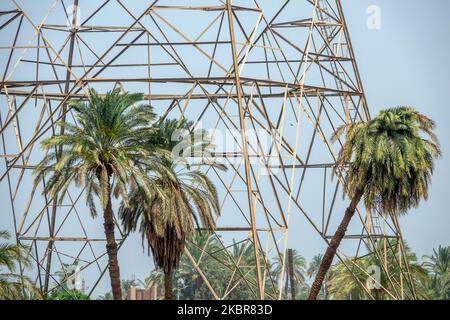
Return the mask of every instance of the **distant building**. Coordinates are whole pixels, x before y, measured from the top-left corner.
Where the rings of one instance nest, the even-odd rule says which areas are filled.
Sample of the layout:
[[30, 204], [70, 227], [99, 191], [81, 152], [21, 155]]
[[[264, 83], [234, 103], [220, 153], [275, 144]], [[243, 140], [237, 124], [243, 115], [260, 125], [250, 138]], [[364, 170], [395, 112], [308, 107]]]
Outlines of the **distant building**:
[[153, 286], [147, 289], [142, 289], [131, 286], [129, 290], [128, 291], [127, 300], [158, 300], [161, 296], [162, 298], [162, 290], [156, 286]]

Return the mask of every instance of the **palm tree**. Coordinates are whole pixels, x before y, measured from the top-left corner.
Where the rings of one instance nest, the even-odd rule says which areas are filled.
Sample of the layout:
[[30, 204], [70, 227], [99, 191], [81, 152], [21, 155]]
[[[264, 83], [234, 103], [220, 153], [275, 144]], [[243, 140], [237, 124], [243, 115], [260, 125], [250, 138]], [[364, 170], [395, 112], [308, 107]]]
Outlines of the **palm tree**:
[[[256, 264], [253, 244], [248, 241], [233, 243], [232, 248], [228, 250], [228, 258], [225, 260], [230, 270], [237, 270], [228, 275], [230, 283], [230, 287], [235, 289], [228, 293], [228, 298], [232, 300], [248, 300], [257, 299], [258, 296], [256, 286], [257, 282], [255, 266]], [[261, 256], [261, 264], [265, 263], [264, 262]]]
[[[256, 263], [255, 261], [254, 246], [251, 241], [246, 240], [242, 242], [235, 243], [229, 251], [228, 249], [228, 258], [225, 260], [228, 267], [227, 269], [231, 273], [223, 280], [229, 283], [229, 288], [234, 288], [228, 292], [227, 298], [231, 300], [247, 300], [258, 299], [257, 276], [255, 267]], [[260, 265], [265, 266], [263, 274], [265, 286], [264, 290], [266, 299], [277, 299], [278, 295], [278, 291], [275, 272], [274, 273], [273, 263], [263, 255], [260, 255]]]
[[429, 285], [429, 289], [434, 297], [438, 299], [450, 299], [450, 247], [445, 247], [439, 246], [437, 250], [434, 248], [432, 256], [425, 256], [426, 260], [423, 264], [431, 273], [431, 280]]
[[[21, 245], [15, 245], [7, 243], [0, 243], [0, 300], [14, 300], [28, 298], [33, 294], [37, 293], [30, 280], [16, 272], [18, 264], [20, 264], [22, 268], [26, 268], [30, 267], [31, 262], [29, 257], [27, 248]], [[4, 231], [0, 231], [0, 240], [9, 240], [10, 236], [8, 232]]]
[[[129, 206], [124, 202], [120, 208], [120, 215], [123, 221], [125, 232], [135, 231], [139, 224], [139, 230], [152, 252], [155, 265], [163, 270], [165, 278], [165, 300], [173, 300], [172, 286], [173, 273], [178, 266], [187, 241], [195, 235], [196, 229], [202, 225], [205, 230], [213, 230], [215, 226], [215, 218], [220, 215], [220, 209], [217, 191], [211, 180], [199, 169], [204, 163], [191, 165], [184, 161], [173, 157], [164, 160], [165, 172], [149, 172], [149, 177], [161, 192], [152, 190], [150, 196], [140, 187], [134, 188], [131, 192], [129, 198]], [[187, 132], [184, 137], [193, 138], [194, 144], [185, 146], [190, 151], [194, 151], [200, 146], [203, 151], [211, 146], [207, 133], [193, 130], [193, 124], [184, 120], [180, 121], [166, 120], [160, 125], [159, 144], [167, 150], [172, 152], [180, 143], [172, 138], [179, 133]], [[209, 163], [208, 166], [224, 169], [222, 165], [215, 163]], [[198, 169], [192, 169], [195, 165]]]
[[[345, 263], [341, 262], [332, 267], [332, 271], [330, 279], [330, 298], [340, 300], [346, 299], [353, 300], [365, 300], [369, 299], [384, 300], [389, 300], [396, 296], [396, 287], [401, 281], [405, 267], [401, 268], [398, 261], [399, 251], [398, 240], [387, 240], [385, 257], [386, 261], [380, 262], [379, 258], [373, 251], [364, 257], [356, 258], [348, 258]], [[428, 297], [425, 287], [428, 280], [428, 272], [417, 260], [416, 255], [410, 250], [409, 246], [405, 244], [405, 252], [409, 265], [409, 271], [414, 282], [419, 297], [423, 299]], [[408, 286], [404, 286], [404, 295], [408, 298], [413, 297], [412, 289]], [[379, 278], [376, 278], [374, 273], [370, 271], [373, 266], [378, 266], [380, 271]], [[377, 246], [376, 252], [383, 252], [384, 248], [384, 241], [380, 241]], [[382, 263], [387, 267], [381, 268], [380, 263]]]
[[307, 271], [307, 274], [309, 278], [315, 277], [319, 269], [323, 256], [322, 254], [318, 254], [313, 257], [311, 262], [309, 263]]
[[121, 94], [119, 90], [110, 91], [103, 98], [95, 92], [92, 88], [89, 92], [89, 102], [74, 100], [70, 102], [70, 107], [74, 112], [77, 125], [62, 122], [58, 124], [65, 130], [60, 135], [56, 135], [43, 141], [42, 148], [48, 152], [35, 170], [35, 185], [39, 184], [47, 174], [51, 175], [44, 188], [43, 193], [48, 194], [61, 205], [64, 198], [70, 186], [74, 183], [85, 190], [87, 204], [93, 217], [97, 216], [94, 195], [99, 198], [103, 211], [104, 229], [106, 240], [106, 249], [108, 256], [109, 272], [114, 299], [122, 299], [120, 279], [120, 273], [117, 256], [118, 247], [115, 238], [115, 228], [114, 215], [112, 207], [112, 195], [122, 198], [124, 202], [128, 203], [127, 190], [129, 186], [138, 184], [143, 191], [149, 192], [148, 184], [150, 182], [146, 174], [147, 167], [155, 167], [159, 162], [152, 149], [148, 147], [150, 143], [144, 143], [154, 135], [154, 128], [151, 123], [155, 117], [150, 105], [137, 105], [143, 98], [142, 94]]
[[[300, 286], [306, 282], [307, 267], [307, 263], [304, 257], [298, 253], [298, 251], [292, 248], [293, 262], [294, 279], [296, 286]], [[273, 266], [273, 271], [275, 278], [281, 281], [281, 275], [283, 270], [282, 265], [279, 259], [275, 259]], [[287, 260], [284, 264], [285, 287], [284, 292], [286, 296], [288, 295], [289, 281], [288, 277], [289, 273]]]
[[[186, 245], [192, 257], [201, 269], [203, 274], [207, 277], [209, 282], [214, 288], [216, 292], [224, 292], [227, 283], [223, 280], [228, 272], [224, 270], [224, 266], [220, 263], [227, 260], [227, 252], [217, 235], [206, 232], [197, 232], [193, 238]], [[194, 267], [190, 259], [184, 254], [177, 272], [177, 273], [182, 280], [186, 287], [185, 292], [191, 295], [194, 300], [201, 299], [210, 299], [214, 298], [210, 291], [204, 283], [204, 279]]]
[[[254, 249], [252, 244], [248, 242], [235, 243], [235, 245], [227, 249], [220, 241], [217, 235], [204, 232], [197, 232], [195, 236], [186, 245], [192, 257], [199, 265], [202, 271], [217, 294], [224, 299], [239, 300], [255, 299], [257, 296], [256, 285], [255, 262]], [[183, 288], [177, 292], [181, 298], [190, 300], [195, 299], [210, 300], [214, 298], [208, 287], [204, 284], [203, 279], [194, 267], [190, 259], [184, 254], [180, 261], [180, 265], [174, 273], [173, 279], [174, 283], [183, 283]], [[158, 287], [164, 286], [164, 273], [157, 269], [152, 271], [150, 275], [146, 280], [147, 288], [155, 285]], [[276, 291], [272, 285], [270, 280], [266, 280], [266, 287], [265, 291], [268, 298], [277, 298]], [[273, 271], [270, 262], [268, 267], [273, 277]], [[304, 289], [302, 284], [299, 289]], [[264, 263], [263, 257], [261, 263]]]
[[[227, 251], [221, 243], [217, 235], [201, 231], [203, 232], [196, 232], [192, 239], [188, 241], [186, 245], [192, 257], [200, 267], [203, 274], [207, 276], [209, 282], [218, 293], [223, 292], [227, 286], [230, 272], [223, 266], [222, 262], [225, 262], [228, 256]], [[183, 290], [177, 290], [177, 294], [184, 300], [209, 300], [214, 298], [210, 291], [204, 284], [203, 279], [198, 272], [187, 255], [183, 254], [178, 269], [174, 272], [173, 279], [174, 283], [183, 283]], [[159, 269], [154, 269], [145, 282], [147, 288], [152, 287], [164, 287], [164, 273]]]
[[380, 112], [376, 118], [365, 123], [356, 123], [344, 126], [338, 129], [333, 138], [335, 141], [342, 133], [347, 132], [347, 138], [343, 146], [338, 159], [339, 169], [344, 165], [349, 165], [346, 177], [346, 186], [345, 193], [351, 198], [351, 202], [325, 253], [310, 292], [309, 299], [316, 299], [326, 275], [331, 266], [333, 259], [359, 203], [363, 198], [365, 206], [368, 211], [379, 209], [383, 215], [395, 215], [404, 214], [412, 207], [417, 207], [422, 199], [428, 199], [428, 188], [430, 184], [434, 168], [434, 159], [438, 158], [441, 154], [437, 138], [434, 133], [435, 123], [430, 119], [409, 107], [399, 107]]
[[[322, 254], [316, 254], [312, 259], [308, 266], [307, 273], [307, 274], [310, 279], [315, 277], [319, 269], [323, 256]], [[325, 278], [321, 291], [318, 296], [319, 300], [321, 298], [327, 299], [328, 293], [329, 282], [330, 274], [328, 273]], [[309, 288], [305, 298], [307, 298], [309, 294], [310, 288]]]
[[429, 261], [424, 262], [424, 265], [429, 268], [431, 272], [439, 275], [443, 275], [450, 271], [450, 247], [445, 247], [439, 246], [437, 250], [433, 248], [433, 255], [424, 257]]

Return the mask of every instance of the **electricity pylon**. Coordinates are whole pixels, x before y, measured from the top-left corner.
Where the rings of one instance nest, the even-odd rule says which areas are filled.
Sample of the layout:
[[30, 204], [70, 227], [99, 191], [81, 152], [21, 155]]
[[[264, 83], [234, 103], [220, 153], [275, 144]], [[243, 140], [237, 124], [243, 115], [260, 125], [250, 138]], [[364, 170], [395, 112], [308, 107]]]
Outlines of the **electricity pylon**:
[[[317, 241], [320, 248], [325, 248], [339, 221], [347, 201], [341, 199], [345, 168], [336, 168], [336, 159], [341, 143], [332, 144], [329, 139], [337, 127], [343, 124], [371, 119], [340, 0], [269, 1], [207, 0], [201, 2], [158, 0], [152, 1], [120, 0], [113, 1], [61, 0], [44, 0], [37, 2], [21, 0], [4, 0], [0, 5], [0, 118], [1, 150], [0, 182], [2, 193], [3, 219], [12, 225], [18, 242], [29, 245], [35, 267], [31, 272], [37, 286], [45, 293], [60, 285], [54, 273], [62, 265], [76, 261], [84, 274], [89, 274], [89, 286], [93, 292], [106, 271], [105, 246], [100, 223], [88, 215], [81, 190], [74, 187], [62, 205], [42, 193], [42, 186], [32, 187], [32, 169], [43, 156], [39, 144], [44, 138], [60, 133], [57, 121], [75, 121], [67, 102], [72, 99], [86, 99], [89, 87], [103, 93], [114, 88], [134, 92], [142, 92], [161, 117], [187, 117], [199, 127], [210, 130], [218, 147], [213, 156], [228, 167], [228, 173], [218, 173], [211, 167], [208, 172], [220, 191], [222, 211], [216, 232], [225, 249], [242, 244], [252, 245], [254, 266], [242, 266], [240, 257], [232, 257], [222, 264], [232, 272], [227, 288], [216, 288], [203, 268], [204, 258], [196, 258], [187, 250], [188, 257], [215, 299], [226, 299], [240, 285], [245, 285], [259, 298], [282, 299], [283, 271], [279, 279], [274, 279], [268, 268], [271, 259], [285, 265], [289, 231], [299, 251]], [[372, 252], [379, 260], [381, 269], [389, 274], [386, 259], [388, 238], [402, 239], [397, 219], [366, 212], [360, 207], [338, 256], [353, 273], [357, 258]], [[415, 298], [414, 288], [402, 242], [398, 241], [401, 278], [390, 279], [393, 289], [382, 288], [394, 299]], [[125, 236], [117, 223], [117, 240], [121, 246]], [[311, 234], [309, 242], [295, 240], [302, 234]], [[215, 257], [204, 246], [204, 256]], [[333, 168], [338, 173], [332, 180]]]

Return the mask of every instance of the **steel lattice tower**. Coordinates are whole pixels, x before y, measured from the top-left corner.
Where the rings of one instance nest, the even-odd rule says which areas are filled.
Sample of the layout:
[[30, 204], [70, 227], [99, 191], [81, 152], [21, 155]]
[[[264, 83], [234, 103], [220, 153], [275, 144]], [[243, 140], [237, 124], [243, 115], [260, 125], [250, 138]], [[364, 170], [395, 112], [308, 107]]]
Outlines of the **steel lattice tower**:
[[[0, 184], [3, 220], [13, 225], [17, 241], [28, 245], [35, 264], [32, 274], [37, 285], [46, 293], [59, 283], [53, 274], [62, 264], [77, 261], [95, 280], [89, 285], [93, 291], [106, 270], [104, 238], [96, 236], [100, 222], [90, 218], [85, 206], [82, 191], [74, 187], [63, 205], [58, 207], [55, 200], [41, 195], [42, 187], [32, 188], [32, 168], [43, 155], [39, 145], [41, 140], [59, 132], [58, 120], [75, 121], [67, 102], [71, 99], [85, 99], [89, 87], [103, 93], [117, 87], [125, 91], [143, 92], [160, 116], [176, 118], [184, 116], [206, 129], [213, 129], [215, 140], [233, 141], [234, 147], [220, 146], [214, 156], [230, 168], [226, 174], [207, 170], [221, 191], [222, 213], [217, 230], [225, 247], [247, 242], [254, 244], [256, 282], [249, 281], [243, 268], [235, 260], [233, 277], [252, 288], [256, 298], [281, 298], [281, 292], [268, 297], [265, 289], [276, 284], [267, 271], [267, 259], [275, 257], [285, 262], [289, 226], [292, 231], [312, 230], [325, 247], [343, 213], [346, 200], [341, 200], [345, 168], [337, 168], [338, 176], [330, 179], [341, 143], [332, 144], [329, 137], [342, 124], [369, 119], [370, 116], [340, 0], [260, 0], [148, 1], [126, 0], [45, 0], [37, 2], [24, 0], [3, 0], [0, 5], [0, 121], [1, 147]], [[361, 207], [344, 242], [353, 243], [338, 253], [339, 259], [362, 256], [377, 248], [376, 243], [391, 238], [402, 239], [397, 219], [365, 212]], [[401, 280], [389, 294], [396, 299], [406, 298], [404, 287], [413, 286], [401, 240], [398, 261], [402, 269]], [[207, 272], [202, 271], [202, 262], [193, 259], [193, 264], [216, 299], [226, 298], [234, 287], [219, 291], [210, 284]], [[386, 268], [383, 258], [386, 252], [375, 251], [382, 268]], [[289, 224], [292, 216], [300, 216], [304, 222], [298, 225]], [[117, 237], [121, 246], [124, 236], [118, 223]], [[297, 248], [310, 244], [298, 243]]]

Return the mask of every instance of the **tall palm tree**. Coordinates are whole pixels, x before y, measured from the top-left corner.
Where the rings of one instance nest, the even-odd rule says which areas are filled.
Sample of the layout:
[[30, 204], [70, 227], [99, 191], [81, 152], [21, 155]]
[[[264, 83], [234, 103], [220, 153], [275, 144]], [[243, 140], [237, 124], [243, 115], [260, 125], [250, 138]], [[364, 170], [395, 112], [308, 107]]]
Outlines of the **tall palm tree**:
[[[220, 209], [217, 191], [211, 180], [199, 168], [206, 163], [190, 164], [183, 158], [178, 159], [174, 156], [170, 159], [164, 159], [165, 172], [149, 172], [149, 177], [161, 192], [156, 192], [152, 190], [150, 195], [140, 187], [134, 188], [131, 192], [129, 198], [129, 205], [123, 203], [120, 208], [120, 215], [123, 221], [125, 231], [130, 232], [138, 228], [152, 252], [155, 265], [163, 270], [165, 278], [165, 300], [173, 300], [172, 286], [173, 273], [178, 266], [186, 245], [186, 241], [192, 238], [197, 228], [202, 227], [207, 230], [215, 229], [215, 218], [220, 215]], [[181, 137], [183, 142], [188, 137], [193, 139], [191, 143], [185, 146], [187, 150], [197, 152], [196, 147], [200, 147], [204, 151], [212, 146], [206, 132], [194, 130], [192, 123], [185, 121], [167, 120], [160, 124], [159, 144], [169, 151], [173, 151], [181, 142], [174, 140], [174, 136]], [[225, 169], [222, 165], [215, 163], [208, 163], [208, 165], [219, 169]]]
[[[306, 282], [307, 267], [307, 263], [304, 257], [298, 253], [298, 251], [292, 248], [293, 256], [294, 281], [296, 284], [296, 286], [300, 286]], [[280, 259], [275, 259], [273, 266], [273, 271], [275, 278], [281, 281], [281, 276], [283, 269]], [[285, 285], [284, 292], [286, 296], [288, 295], [289, 281], [288, 277], [289, 273], [287, 260], [286, 262], [285, 260], [284, 267]]]
[[428, 188], [430, 184], [434, 168], [434, 160], [440, 156], [441, 152], [437, 138], [434, 133], [435, 124], [432, 120], [409, 107], [399, 107], [383, 111], [374, 119], [365, 123], [356, 123], [344, 126], [338, 129], [333, 139], [335, 140], [346, 131], [347, 137], [340, 153], [338, 162], [340, 166], [349, 165], [346, 177], [346, 186], [345, 193], [351, 198], [351, 202], [325, 253], [310, 292], [309, 299], [314, 300], [320, 291], [323, 282], [359, 202], [364, 199], [365, 208], [369, 211], [374, 210], [376, 205], [383, 215], [395, 215], [404, 214], [412, 207], [417, 207], [420, 201], [428, 198]]
[[[34, 294], [37, 293], [29, 279], [17, 273], [17, 269], [19, 262], [23, 268], [29, 268], [31, 263], [27, 250], [27, 248], [21, 245], [15, 245], [7, 243], [0, 243], [0, 300], [16, 300], [29, 298], [30, 294]], [[0, 240], [9, 240], [10, 236], [8, 232], [4, 231], [0, 231]]]
[[93, 88], [89, 92], [89, 102], [77, 100], [70, 101], [70, 108], [75, 112], [76, 125], [65, 122], [58, 123], [65, 132], [42, 141], [42, 148], [48, 152], [35, 170], [35, 184], [42, 182], [46, 175], [50, 173], [50, 178], [46, 182], [43, 193], [48, 194], [61, 205], [69, 188], [73, 184], [84, 189], [86, 194], [86, 202], [93, 217], [97, 216], [94, 195], [99, 198], [103, 211], [104, 229], [113, 297], [119, 301], [122, 297], [120, 279], [120, 273], [117, 256], [118, 248], [115, 238], [115, 226], [112, 199], [113, 195], [122, 198], [124, 202], [128, 204], [127, 188], [131, 185], [139, 185], [141, 189], [149, 193], [148, 183], [150, 183], [146, 173], [147, 167], [155, 167], [159, 162], [152, 149], [147, 146], [151, 145], [145, 142], [153, 136], [155, 130], [151, 123], [155, 117], [151, 106], [143, 104], [137, 105], [143, 98], [142, 94], [121, 94], [119, 90], [110, 91], [103, 97], [98, 94]]

